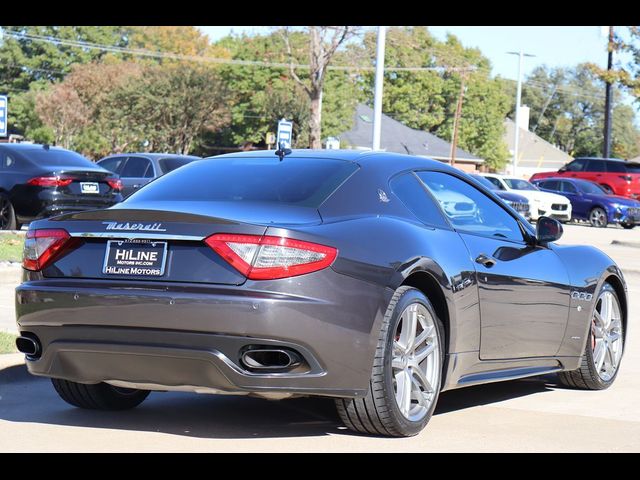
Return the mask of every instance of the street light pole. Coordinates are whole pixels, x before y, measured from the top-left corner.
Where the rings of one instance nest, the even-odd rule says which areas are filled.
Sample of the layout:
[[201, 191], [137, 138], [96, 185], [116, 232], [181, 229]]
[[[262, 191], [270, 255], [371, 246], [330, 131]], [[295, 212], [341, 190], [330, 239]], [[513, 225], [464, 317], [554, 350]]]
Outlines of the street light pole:
[[[604, 136], [603, 157], [607, 159], [610, 155], [611, 145], [612, 115], [612, 84], [609, 77], [606, 82], [605, 110], [604, 129]], [[613, 61], [613, 51], [614, 35], [613, 26], [609, 26], [608, 55], [607, 72], [610, 73]]]
[[515, 124], [514, 152], [512, 162], [512, 175], [517, 176], [517, 161], [519, 149], [520, 116], [520, 115], [522, 84], [522, 73], [523, 57], [533, 57], [536, 55], [526, 54], [521, 50], [518, 52], [507, 52], [508, 54], [519, 55], [517, 88], [516, 101]]
[[381, 136], [381, 121], [382, 97], [384, 74], [384, 62], [385, 50], [386, 30], [385, 26], [378, 26], [377, 47], [376, 63], [375, 78], [374, 108], [373, 133], [372, 150], [380, 150]]

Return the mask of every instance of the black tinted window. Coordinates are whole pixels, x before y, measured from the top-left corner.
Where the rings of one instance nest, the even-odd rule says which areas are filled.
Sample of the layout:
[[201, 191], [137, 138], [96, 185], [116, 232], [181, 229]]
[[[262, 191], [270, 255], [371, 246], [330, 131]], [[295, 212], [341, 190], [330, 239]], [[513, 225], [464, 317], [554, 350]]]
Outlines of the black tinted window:
[[640, 164], [638, 163], [627, 163], [625, 166], [627, 174], [628, 173], [636, 173], [636, 174], [640, 173]]
[[402, 202], [419, 220], [428, 225], [443, 228], [450, 228], [447, 223], [438, 206], [427, 192], [418, 179], [411, 173], [398, 176], [392, 179], [390, 183], [393, 193], [400, 198]]
[[151, 163], [148, 159], [140, 157], [129, 157], [121, 171], [119, 176], [127, 178], [129, 177], [138, 178], [149, 178], [153, 176], [153, 173], [151, 169]]
[[624, 163], [620, 162], [612, 161], [607, 161], [606, 164], [607, 172], [616, 173], [626, 173], [627, 169]]
[[605, 161], [603, 160], [589, 160], [588, 163], [587, 171], [596, 172], [606, 172]]
[[491, 177], [483, 177], [485, 178], [495, 186], [497, 190], [505, 190], [505, 188], [497, 178]]
[[288, 204], [311, 207], [317, 207], [345, 180], [359, 168], [356, 163], [338, 160], [287, 157], [281, 162], [274, 154], [267, 157], [258, 157], [212, 158], [193, 162], [156, 180], [133, 195], [132, 199], [144, 201], [172, 201], [176, 200], [197, 201], [254, 202], [264, 202]]
[[95, 166], [95, 164], [78, 153], [66, 150], [51, 148], [47, 150], [41, 147], [35, 147], [32, 149], [26, 149], [20, 150], [20, 154], [22, 155], [32, 162], [38, 165], [55, 167], [58, 166]]
[[460, 231], [516, 241], [522, 241], [523, 237], [518, 222], [503, 208], [479, 190], [462, 180], [451, 175], [439, 172], [421, 172], [417, 174], [440, 204], [442, 209], [456, 229]]
[[0, 170], [12, 170], [18, 168], [19, 164], [18, 160], [17, 160], [16, 156], [10, 153], [0, 151]]
[[99, 166], [108, 170], [115, 173], [119, 173], [119, 169], [120, 169], [126, 157], [115, 157], [109, 158], [98, 162]]
[[175, 157], [177, 158], [161, 158], [158, 162], [163, 173], [165, 174], [189, 163], [195, 159]]
[[556, 180], [544, 180], [546, 181], [539, 182], [538, 185], [539, 187], [548, 190], [560, 191], [559, 185], [559, 182]]
[[586, 161], [585, 159], [577, 159], [573, 161], [566, 165], [566, 170], [569, 171], [575, 172], [579, 171], [583, 171], [585, 169]]
[[560, 182], [561, 184], [561, 191], [567, 193], [577, 193], [577, 190], [575, 186], [570, 182], [562, 181], [564, 182]]

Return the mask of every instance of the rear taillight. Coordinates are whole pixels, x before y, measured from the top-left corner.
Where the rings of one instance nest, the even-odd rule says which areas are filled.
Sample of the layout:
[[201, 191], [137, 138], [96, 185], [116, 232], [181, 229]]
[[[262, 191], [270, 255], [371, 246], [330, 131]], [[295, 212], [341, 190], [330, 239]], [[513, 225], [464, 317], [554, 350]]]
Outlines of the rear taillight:
[[627, 182], [631, 182], [632, 181], [632, 177], [629, 175], [619, 175], [619, 179], [620, 178], [627, 181]]
[[23, 253], [23, 267], [28, 270], [37, 271], [41, 270], [45, 267], [69, 245], [71, 238], [67, 231], [63, 229], [44, 229], [42, 230], [29, 230], [26, 235]]
[[67, 186], [72, 183], [73, 179], [56, 176], [42, 176], [31, 179], [26, 183], [33, 186], [48, 187], [62, 187]]
[[113, 179], [107, 179], [108, 184], [111, 188], [112, 189], [117, 192], [122, 190], [122, 183], [120, 179], [115, 179], [111, 178]]
[[249, 279], [258, 280], [285, 278], [314, 272], [325, 268], [331, 265], [337, 256], [337, 249], [327, 246], [283, 237], [233, 234], [215, 234], [205, 239], [205, 243], [235, 268]]

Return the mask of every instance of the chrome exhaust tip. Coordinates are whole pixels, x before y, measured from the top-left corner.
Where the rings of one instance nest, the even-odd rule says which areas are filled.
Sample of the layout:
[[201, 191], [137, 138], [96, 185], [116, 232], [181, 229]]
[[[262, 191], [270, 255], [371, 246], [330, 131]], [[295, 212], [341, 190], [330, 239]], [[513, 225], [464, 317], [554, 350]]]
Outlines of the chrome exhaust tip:
[[245, 349], [241, 356], [241, 361], [244, 367], [250, 371], [257, 371], [265, 373], [270, 372], [279, 372], [291, 370], [302, 363], [302, 359], [299, 354], [289, 349], [275, 348], [262, 348], [250, 346]]
[[16, 340], [16, 346], [19, 351], [24, 354], [31, 359], [36, 359], [40, 357], [41, 353], [41, 346], [39, 340], [34, 336], [28, 336], [20, 335]]

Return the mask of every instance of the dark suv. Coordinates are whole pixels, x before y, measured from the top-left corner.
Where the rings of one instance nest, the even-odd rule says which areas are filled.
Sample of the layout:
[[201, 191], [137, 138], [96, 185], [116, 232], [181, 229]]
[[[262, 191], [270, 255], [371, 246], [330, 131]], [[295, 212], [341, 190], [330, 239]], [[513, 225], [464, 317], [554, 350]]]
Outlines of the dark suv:
[[127, 197], [152, 180], [195, 160], [201, 160], [201, 158], [196, 156], [173, 154], [147, 153], [124, 153], [109, 156], [102, 159], [97, 162], [99, 165], [108, 170], [118, 174], [122, 182], [122, 193], [124, 197]]
[[33, 220], [66, 213], [105, 208], [122, 201], [120, 179], [111, 172], [102, 168], [76, 152], [46, 145], [30, 144], [0, 144], [0, 230], [8, 230], [19, 229], [23, 223], [28, 223]]
[[534, 174], [530, 181], [553, 177], [566, 177], [587, 180], [597, 183], [603, 187], [608, 193], [635, 199], [640, 198], [640, 164], [628, 162], [622, 159], [589, 157], [580, 157], [565, 165], [556, 172], [546, 172]]

